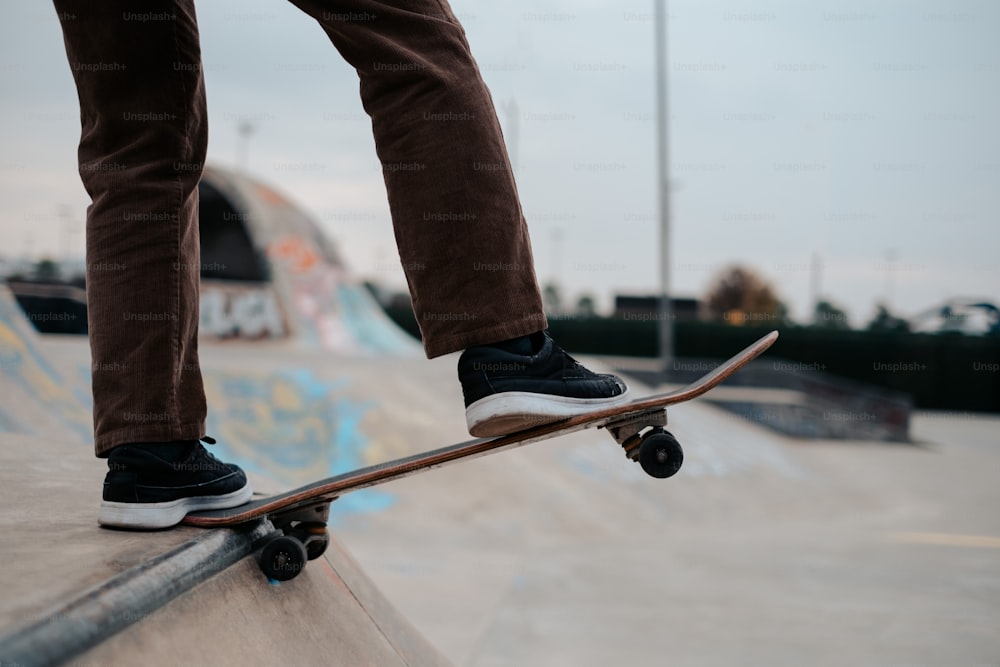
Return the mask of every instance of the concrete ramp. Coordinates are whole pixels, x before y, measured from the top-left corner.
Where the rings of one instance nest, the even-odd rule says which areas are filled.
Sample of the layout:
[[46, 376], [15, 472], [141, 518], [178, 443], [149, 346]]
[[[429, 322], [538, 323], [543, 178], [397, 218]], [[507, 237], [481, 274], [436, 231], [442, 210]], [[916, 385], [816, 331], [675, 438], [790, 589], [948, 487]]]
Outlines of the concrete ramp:
[[68, 438], [81, 443], [92, 443], [91, 406], [90, 392], [84, 380], [89, 381], [89, 362], [83, 361], [83, 367], [64, 368], [53, 364], [42, 351], [38, 335], [7, 288], [0, 284], [0, 398], [0, 432]]
[[1000, 419], [961, 414], [919, 425], [916, 434], [934, 436], [923, 446], [862, 442], [792, 440], [697, 400], [670, 410], [670, 428], [685, 446], [685, 467], [671, 480], [649, 479], [600, 432], [586, 432], [405, 479], [391, 485], [397, 502], [378, 514], [354, 514], [339, 531], [379, 586], [431, 642], [458, 664], [480, 667], [508, 665], [816, 665], [991, 664], [1000, 649], [1000, 517], [999, 513]]
[[164, 606], [138, 619], [136, 624], [80, 657], [80, 665], [137, 664], [168, 667], [179, 665], [321, 665], [432, 666], [450, 664], [399, 615], [371, 583], [341, 545], [334, 540], [324, 557], [312, 563], [297, 579], [277, 585], [266, 584], [252, 559], [244, 559]]
[[[297, 579], [273, 589], [257, 572], [243, 535], [185, 528], [143, 535], [99, 530], [94, 521], [103, 466], [58, 414], [40, 423], [22, 416], [50, 405], [33, 393], [42, 390], [72, 406], [74, 379], [87, 375], [86, 340], [35, 338], [13, 320], [2, 343], [4, 411], [18, 430], [0, 433], [0, 483], [6, 502], [0, 514], [0, 557], [13, 567], [0, 568], [0, 663], [57, 664], [45, 656], [68, 637], [97, 638], [69, 654], [84, 664], [438, 664], [440, 657], [420, 636], [458, 665], [776, 665], [991, 664], [1000, 649], [1000, 559], [998, 419], [962, 414], [918, 420], [915, 433], [923, 445], [791, 440], [701, 401], [672, 408], [669, 426], [685, 446], [686, 466], [671, 480], [648, 479], [602, 432], [588, 432], [418, 475], [335, 502], [333, 534], [357, 556], [371, 584], [337, 543]], [[226, 456], [285, 484], [458, 441], [465, 438], [455, 358], [347, 357], [281, 341], [233, 341], [203, 346], [203, 364], [214, 417], [209, 430], [223, 440]], [[144, 582], [145, 605], [108, 595], [133, 578]], [[201, 572], [173, 559], [185, 553], [200, 554]]]
[[[447, 664], [378, 591], [334, 536], [327, 553], [294, 581], [276, 587], [267, 583], [252, 557], [255, 538], [266, 526], [240, 530], [204, 530], [182, 527], [166, 531], [143, 533], [100, 529], [96, 519], [105, 464], [93, 457], [90, 434], [89, 348], [85, 337], [38, 337], [4, 286], [0, 286], [0, 485], [5, 499], [0, 514], [0, 563], [0, 664], [22, 666], [68, 664], [282, 664], [434, 665]], [[318, 410], [324, 405], [315, 384], [292, 375], [287, 386], [251, 398], [279, 398], [272, 407], [277, 433], [304, 418], [300, 410]], [[303, 361], [287, 350], [296, 346], [286, 343], [271, 344], [276, 364], [286, 370]], [[222, 358], [219, 369], [206, 371], [211, 377], [237, 377]], [[260, 376], [244, 374], [241, 388], [253, 387]], [[329, 417], [331, 424], [350, 421], [348, 411]], [[238, 403], [232, 414], [237, 418], [250, 403]], [[328, 441], [304, 439], [304, 447]], [[239, 351], [225, 344], [219, 350]]]
[[[254, 536], [237, 531], [185, 528], [144, 534], [100, 530], [95, 522], [103, 465], [90, 452], [87, 340], [38, 338], [0, 289], [0, 483], [5, 501], [0, 516], [0, 664], [39, 665], [81, 660], [79, 664], [440, 664], [443, 658], [420, 637], [462, 665], [775, 665], [992, 664], [1000, 653], [1000, 540], [999, 419], [960, 414], [918, 420], [919, 447], [867, 442], [805, 441], [780, 435], [700, 401], [671, 408], [669, 426], [685, 447], [685, 466], [672, 480], [650, 480], [601, 432], [590, 431], [427, 473], [350, 495], [333, 504], [331, 550], [296, 579], [272, 588], [249, 557]], [[236, 175], [210, 169], [202, 196], [223, 226], [207, 226], [202, 361], [210, 408], [209, 433], [220, 439], [219, 453], [280, 487], [295, 484], [466, 439], [454, 356], [424, 361], [415, 343], [397, 337], [359, 284], [354, 284], [316, 230], [281, 195]], [[244, 244], [236, 257], [212, 253]], [[362, 572], [337, 539], [359, 556]]]

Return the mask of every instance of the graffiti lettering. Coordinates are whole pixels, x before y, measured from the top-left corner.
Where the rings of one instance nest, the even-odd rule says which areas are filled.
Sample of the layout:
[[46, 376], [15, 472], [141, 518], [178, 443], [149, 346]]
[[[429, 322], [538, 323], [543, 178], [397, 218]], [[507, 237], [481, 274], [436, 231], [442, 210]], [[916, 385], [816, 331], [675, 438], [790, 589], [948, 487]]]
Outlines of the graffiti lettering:
[[214, 287], [207, 287], [202, 290], [199, 327], [202, 334], [220, 338], [248, 338], [253, 339], [283, 337], [288, 333], [275, 294], [269, 289], [244, 289], [236, 290]]

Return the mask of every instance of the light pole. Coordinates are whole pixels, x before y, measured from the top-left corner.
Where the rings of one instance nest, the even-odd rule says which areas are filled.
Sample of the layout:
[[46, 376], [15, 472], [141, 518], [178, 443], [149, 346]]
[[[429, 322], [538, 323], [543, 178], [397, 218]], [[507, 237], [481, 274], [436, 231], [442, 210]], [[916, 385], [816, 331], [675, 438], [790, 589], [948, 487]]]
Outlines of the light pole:
[[656, 77], [657, 157], [657, 187], [660, 228], [660, 287], [658, 320], [659, 338], [659, 354], [662, 370], [668, 371], [673, 358], [673, 311], [670, 297], [669, 282], [669, 234], [670, 212], [669, 189], [668, 133], [667, 81], [667, 61], [666, 0], [654, 0]]
[[886, 284], [885, 291], [885, 308], [890, 310], [893, 295], [894, 277], [895, 263], [897, 254], [895, 249], [888, 249], [885, 253]]
[[253, 123], [248, 120], [243, 120], [238, 125], [237, 130], [240, 137], [237, 163], [244, 171], [248, 171], [249, 153], [249, 144], [250, 138], [256, 129]]

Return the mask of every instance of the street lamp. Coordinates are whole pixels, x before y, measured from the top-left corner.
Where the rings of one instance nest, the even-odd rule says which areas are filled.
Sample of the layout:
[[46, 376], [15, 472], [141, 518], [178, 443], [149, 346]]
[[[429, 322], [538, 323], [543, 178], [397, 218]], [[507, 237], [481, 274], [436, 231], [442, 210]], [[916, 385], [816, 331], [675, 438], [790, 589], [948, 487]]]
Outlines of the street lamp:
[[660, 226], [660, 288], [658, 321], [660, 362], [663, 371], [668, 371], [673, 358], [673, 311], [670, 297], [669, 280], [669, 234], [670, 212], [669, 188], [668, 133], [666, 23], [667, 19], [666, 0], [654, 0], [656, 77], [657, 155], [657, 191]]
[[253, 123], [248, 120], [243, 120], [238, 125], [237, 130], [240, 137], [239, 148], [238, 164], [245, 172], [248, 168], [249, 156], [249, 141], [256, 128]]

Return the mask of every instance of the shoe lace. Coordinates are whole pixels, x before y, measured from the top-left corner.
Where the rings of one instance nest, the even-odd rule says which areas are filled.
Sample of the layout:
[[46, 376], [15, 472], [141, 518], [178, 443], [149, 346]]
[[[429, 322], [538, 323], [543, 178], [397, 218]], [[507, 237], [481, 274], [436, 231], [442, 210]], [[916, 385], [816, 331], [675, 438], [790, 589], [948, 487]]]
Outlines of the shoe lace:
[[[217, 441], [213, 438], [207, 435], [200, 438], [199, 441], [208, 445], [215, 445]], [[202, 451], [203, 455], [216, 462], [222, 462], [218, 459], [209, 451], [206, 448], [202, 447]]]
[[581, 369], [585, 371], [588, 370], [583, 365], [567, 352], [560, 347], [560, 349], [564, 358], [563, 366], [564, 372], [568, 371], [579, 372]]

